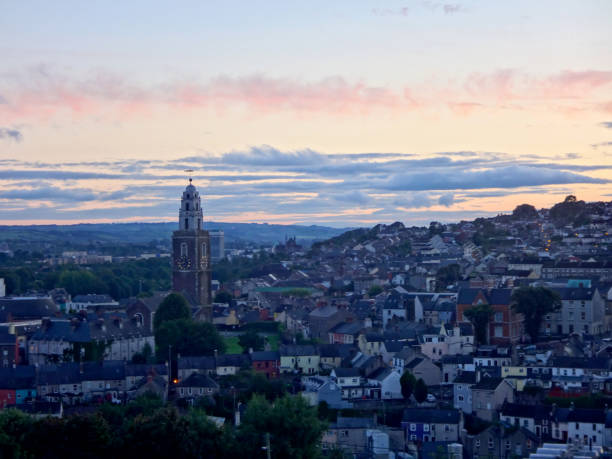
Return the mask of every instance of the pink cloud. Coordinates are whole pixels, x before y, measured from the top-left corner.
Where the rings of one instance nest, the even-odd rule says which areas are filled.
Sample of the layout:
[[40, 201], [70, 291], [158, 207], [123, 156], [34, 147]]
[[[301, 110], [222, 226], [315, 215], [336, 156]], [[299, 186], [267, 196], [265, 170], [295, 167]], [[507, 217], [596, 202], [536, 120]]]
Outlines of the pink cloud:
[[145, 87], [130, 83], [120, 77], [101, 73], [82, 80], [38, 70], [7, 80], [6, 76], [1, 77], [0, 86], [3, 102], [0, 106], [0, 123], [13, 122], [31, 118], [47, 119], [56, 115], [128, 117], [145, 114], [159, 107], [196, 109], [202, 107], [212, 107], [221, 113], [229, 109], [240, 109], [251, 115], [283, 112], [306, 115], [316, 113], [344, 116], [359, 116], [377, 113], [399, 114], [415, 110], [435, 110], [449, 108], [456, 116], [467, 116], [480, 109], [515, 110], [537, 107], [574, 115], [594, 108], [609, 113], [612, 109], [610, 103], [599, 100], [612, 83], [612, 72], [588, 70], [584, 71], [565, 71], [550, 75], [537, 77], [516, 70], [506, 69], [487, 74], [471, 74], [460, 84], [408, 86], [394, 89], [369, 85], [363, 82], [350, 82], [340, 77], [331, 77], [312, 82], [286, 78], [275, 78], [259, 75], [236, 78], [221, 75], [206, 82], [192, 81], [173, 81], [154, 87]]

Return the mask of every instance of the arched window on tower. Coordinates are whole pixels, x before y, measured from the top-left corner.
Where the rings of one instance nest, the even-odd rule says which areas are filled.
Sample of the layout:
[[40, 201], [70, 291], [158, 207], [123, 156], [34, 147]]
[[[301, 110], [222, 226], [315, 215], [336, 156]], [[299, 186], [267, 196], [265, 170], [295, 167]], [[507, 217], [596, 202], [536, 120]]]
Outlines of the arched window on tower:
[[184, 219], [185, 229], [188, 230], [189, 228], [189, 222], [188, 218], [186, 218]]
[[207, 247], [206, 243], [203, 243], [202, 246], [202, 256], [207, 256]]
[[190, 210], [190, 205], [188, 201], [186, 204], [185, 202], [185, 210], [188, 211]]
[[197, 229], [200, 230], [201, 228], [201, 222], [199, 218], [197, 221]]
[[180, 249], [181, 255], [182, 256], [187, 256], [188, 252], [187, 245], [187, 243], [181, 243]]

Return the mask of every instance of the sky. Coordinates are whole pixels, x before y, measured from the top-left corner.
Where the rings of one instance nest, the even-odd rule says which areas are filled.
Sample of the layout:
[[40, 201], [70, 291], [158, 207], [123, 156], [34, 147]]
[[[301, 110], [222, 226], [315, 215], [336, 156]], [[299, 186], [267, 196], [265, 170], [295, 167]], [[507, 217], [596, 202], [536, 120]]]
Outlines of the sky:
[[585, 201], [612, 200], [612, 36], [609, 25], [612, 4], [609, 0], [492, 2], [484, 0], [461, 1], [395, 0], [164, 2], [42, 1], [0, 3], [0, 224], [175, 221], [189, 169], [202, 196], [206, 221], [363, 226], [401, 221], [408, 225], [455, 221], [510, 212], [522, 202], [546, 208], [572, 194]]

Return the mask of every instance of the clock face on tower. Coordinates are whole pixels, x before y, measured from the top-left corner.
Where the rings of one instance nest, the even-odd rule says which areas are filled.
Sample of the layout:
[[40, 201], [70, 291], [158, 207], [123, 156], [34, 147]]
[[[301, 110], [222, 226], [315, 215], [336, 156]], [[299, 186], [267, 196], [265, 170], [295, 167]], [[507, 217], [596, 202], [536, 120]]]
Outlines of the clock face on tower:
[[180, 271], [181, 270], [189, 270], [191, 267], [191, 261], [186, 255], [182, 255], [176, 259], [176, 264]]

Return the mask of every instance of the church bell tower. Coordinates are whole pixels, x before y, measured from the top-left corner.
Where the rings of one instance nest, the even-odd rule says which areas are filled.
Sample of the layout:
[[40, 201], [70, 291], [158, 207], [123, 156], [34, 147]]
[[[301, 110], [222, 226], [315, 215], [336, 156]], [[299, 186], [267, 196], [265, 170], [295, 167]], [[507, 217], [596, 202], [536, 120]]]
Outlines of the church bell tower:
[[189, 183], [182, 195], [179, 213], [179, 229], [173, 232], [172, 241], [173, 256], [172, 285], [173, 291], [183, 294], [191, 305], [198, 308], [197, 317], [203, 320], [212, 321], [210, 246], [209, 232], [203, 230], [203, 214], [199, 194], [190, 177]]

